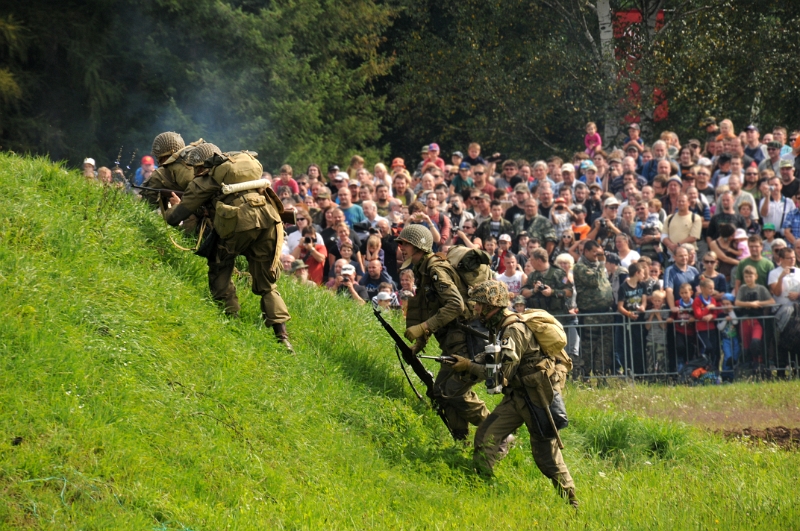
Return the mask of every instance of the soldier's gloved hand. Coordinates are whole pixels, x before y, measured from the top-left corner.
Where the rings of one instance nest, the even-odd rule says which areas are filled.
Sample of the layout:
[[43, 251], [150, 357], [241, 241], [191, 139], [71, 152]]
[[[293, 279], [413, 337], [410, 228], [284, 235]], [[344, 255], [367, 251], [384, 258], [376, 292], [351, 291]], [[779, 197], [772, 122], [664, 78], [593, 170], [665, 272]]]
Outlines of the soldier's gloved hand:
[[424, 349], [427, 343], [427, 337], [423, 336], [419, 338], [415, 342], [411, 349], [412, 354], [415, 356]]
[[451, 356], [456, 359], [456, 362], [451, 365], [451, 366], [455, 372], [463, 372], [469, 370], [471, 363], [469, 359], [456, 355]]
[[423, 323], [416, 325], [410, 327], [406, 329], [404, 336], [410, 341], [415, 341], [419, 338], [428, 336], [429, 332], [427, 324], [423, 322]]

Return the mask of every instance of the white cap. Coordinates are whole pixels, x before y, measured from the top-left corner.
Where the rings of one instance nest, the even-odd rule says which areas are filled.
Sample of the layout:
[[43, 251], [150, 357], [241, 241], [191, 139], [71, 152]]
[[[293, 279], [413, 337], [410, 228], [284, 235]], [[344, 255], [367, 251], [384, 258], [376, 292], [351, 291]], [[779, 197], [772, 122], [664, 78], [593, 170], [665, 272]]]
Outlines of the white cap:
[[391, 294], [386, 292], [379, 292], [377, 295], [377, 300], [380, 301], [384, 301], [391, 300]]
[[352, 265], [348, 264], [341, 267], [341, 274], [344, 275], [350, 275], [355, 276], [356, 272], [355, 267]]
[[498, 240], [501, 241], [505, 241], [510, 242], [512, 241], [510, 235], [506, 234], [501, 234]]
[[701, 166], [708, 167], [712, 166], [713, 164], [711, 160], [705, 157], [701, 157], [696, 164]]
[[745, 230], [740, 228], [737, 228], [734, 234], [732, 239], [746, 239], [749, 237], [748, 236]]
[[573, 164], [569, 163], [564, 163], [561, 168], [561, 172], [568, 172], [573, 173], [575, 172], [575, 168]]
[[94, 167], [96, 167], [96, 164], [94, 159], [92, 158], [85, 158], [83, 162], [84, 165], [88, 163], [89, 164], [90, 164]]

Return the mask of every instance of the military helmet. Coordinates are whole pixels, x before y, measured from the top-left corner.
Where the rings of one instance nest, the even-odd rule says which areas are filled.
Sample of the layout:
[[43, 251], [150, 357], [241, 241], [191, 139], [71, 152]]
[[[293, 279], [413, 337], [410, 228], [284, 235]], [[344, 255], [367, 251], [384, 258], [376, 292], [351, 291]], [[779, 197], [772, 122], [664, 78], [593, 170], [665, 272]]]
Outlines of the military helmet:
[[432, 251], [433, 237], [429, 229], [420, 224], [412, 224], [406, 226], [400, 233], [397, 239], [402, 242], [406, 242], [421, 250], [426, 253]]
[[468, 300], [480, 303], [486, 305], [506, 308], [509, 304], [509, 293], [506, 285], [502, 282], [495, 280], [487, 280], [470, 289], [468, 293]]
[[185, 143], [180, 134], [173, 132], [165, 132], [156, 136], [153, 142], [152, 149], [152, 153], [158, 158], [170, 155], [179, 151], [185, 147]]
[[222, 153], [220, 149], [216, 145], [209, 143], [204, 143], [195, 147], [188, 153], [186, 160], [187, 164], [194, 166], [202, 165], [205, 161], [214, 155], [221, 155]]

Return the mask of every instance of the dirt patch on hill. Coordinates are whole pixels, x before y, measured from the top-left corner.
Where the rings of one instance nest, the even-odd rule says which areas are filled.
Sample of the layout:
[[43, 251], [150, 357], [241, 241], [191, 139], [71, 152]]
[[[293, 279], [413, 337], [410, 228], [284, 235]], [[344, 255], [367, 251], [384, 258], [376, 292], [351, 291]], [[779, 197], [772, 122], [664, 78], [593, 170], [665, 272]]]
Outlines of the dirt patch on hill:
[[782, 426], [776, 426], [763, 429], [756, 429], [752, 428], [721, 430], [717, 433], [722, 433], [725, 437], [752, 443], [764, 442], [774, 444], [781, 448], [789, 450], [796, 450], [800, 449], [800, 428], [789, 428]]

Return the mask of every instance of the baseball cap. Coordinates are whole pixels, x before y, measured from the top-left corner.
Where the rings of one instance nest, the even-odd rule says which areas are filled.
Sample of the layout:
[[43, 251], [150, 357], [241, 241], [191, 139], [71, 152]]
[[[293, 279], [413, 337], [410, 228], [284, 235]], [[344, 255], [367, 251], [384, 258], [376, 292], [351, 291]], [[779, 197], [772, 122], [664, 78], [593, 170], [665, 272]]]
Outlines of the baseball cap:
[[379, 292], [375, 298], [379, 301], [384, 301], [391, 300], [391, 294], [386, 292]]
[[398, 158], [393, 159], [391, 165], [392, 168], [399, 167], [405, 168], [405, 166], [404, 159], [398, 157]]
[[459, 164], [459, 169], [467, 169], [467, 170], [471, 169], [471, 165], [470, 164], [466, 162], [463, 162]]
[[779, 164], [779, 168], [792, 168], [794, 167], [792, 162], [788, 160], [784, 159], [782, 159]]
[[141, 162], [142, 165], [148, 164], [149, 165], [153, 165], [155, 162], [152, 156], [148, 155], [142, 157]]
[[515, 297], [513, 301], [514, 306], [515, 305], [520, 304], [526, 304], [526, 300], [524, 296], [520, 295], [516, 297]]
[[733, 239], [745, 239], [748, 237], [746, 232], [744, 229], [738, 228], [737, 228], [732, 238]]
[[524, 183], [518, 183], [514, 188], [514, 192], [527, 192], [529, 191], [528, 186]]
[[640, 130], [640, 127], [638, 123], [632, 123], [628, 126], [628, 130], [632, 129], [639, 130]]
[[594, 163], [589, 161], [585, 166], [582, 163], [582, 168], [586, 171], [593, 171], [597, 172], [597, 168]]
[[331, 191], [325, 187], [324, 188], [320, 188], [317, 193], [317, 198], [320, 199], [330, 199], [331, 197]]
[[339, 166], [334, 164], [335, 165], [329, 165], [327, 171], [329, 173], [333, 172], [337, 172], [341, 169], [340, 168]]
[[361, 184], [358, 179], [357, 179], [354, 178], [349, 180], [349, 186], [361, 187], [360, 186]]
[[723, 299], [728, 301], [731, 302], [735, 302], [735, 295], [732, 293], [726, 293], [723, 295]]
[[767, 147], [770, 148], [776, 149], [780, 149], [782, 148], [782, 144], [779, 142], [775, 141], [771, 141], [767, 143]]
[[775, 231], [775, 225], [771, 223], [766, 223], [762, 228], [762, 230], [770, 230]]
[[440, 149], [437, 143], [431, 143], [428, 148], [428, 151], [440, 151]]
[[682, 179], [676, 175], [672, 175], [667, 181], [667, 185], [668, 184], [671, 182], [676, 182], [682, 185], [683, 183]]
[[611, 198], [606, 199], [604, 203], [605, 208], [606, 207], [611, 206], [619, 206], [620, 202], [614, 197], [609, 197]]
[[626, 149], [626, 152], [637, 152], [638, 154], [638, 149], [637, 147], [633, 145], [629, 145]]
[[498, 239], [498, 241], [504, 241], [511, 242], [511, 236], [508, 234], [501, 234]]
[[611, 163], [620, 163], [623, 161], [618, 157], [617, 156], [609, 158], [608, 162]]
[[689, 144], [687, 145], [693, 146], [699, 148], [701, 147], [701, 144], [699, 140], [695, 139], [690, 139], [687, 143]]
[[598, 189], [602, 190], [602, 186], [598, 183], [594, 182], [596, 183], [592, 183], [587, 187], [591, 190], [592, 189]]
[[427, 154], [429, 150], [429, 144], [428, 146], [427, 144], [423, 146], [421, 150], [422, 154]]
[[554, 202], [557, 203], [565, 204], [566, 202], [564, 198], [559, 197], [557, 198], [556, 198]]
[[338, 172], [334, 178], [335, 181], [349, 181], [349, 175], [345, 172], [340, 172], [342, 171]]
[[571, 209], [573, 213], [584, 213], [586, 212], [585, 207], [581, 204], [575, 204]]
[[85, 158], [83, 162], [83, 164], [91, 164], [92, 166], [96, 166], [95, 160], [92, 158]]
[[463, 153], [459, 151], [456, 151], [452, 153], [452, 156], [456, 156], [463, 159], [464, 158]]
[[606, 262], [617, 266], [621, 265], [621, 260], [618, 254], [614, 253], [606, 253], [605, 256]]
[[700, 120], [699, 125], [702, 127], [706, 127], [710, 125], [716, 125], [716, 121], [715, 117], [711, 116], [707, 116]]
[[700, 157], [702, 158], [698, 159], [697, 165], [706, 167], [710, 167], [714, 165], [713, 164], [712, 162], [709, 158], [705, 157]]
[[356, 273], [355, 267], [352, 265], [348, 264], [341, 267], [341, 274], [344, 275], [353, 275], [353, 277]]
[[759, 131], [757, 127], [753, 124], [751, 124], [744, 128], [745, 131], [754, 131], [758, 132]]
[[561, 168], [561, 172], [568, 172], [573, 173], [575, 172], [575, 168], [573, 164], [569, 163], [564, 163]]
[[306, 263], [299, 259], [292, 262], [291, 271], [293, 273], [301, 269], [307, 269], [308, 267]]

